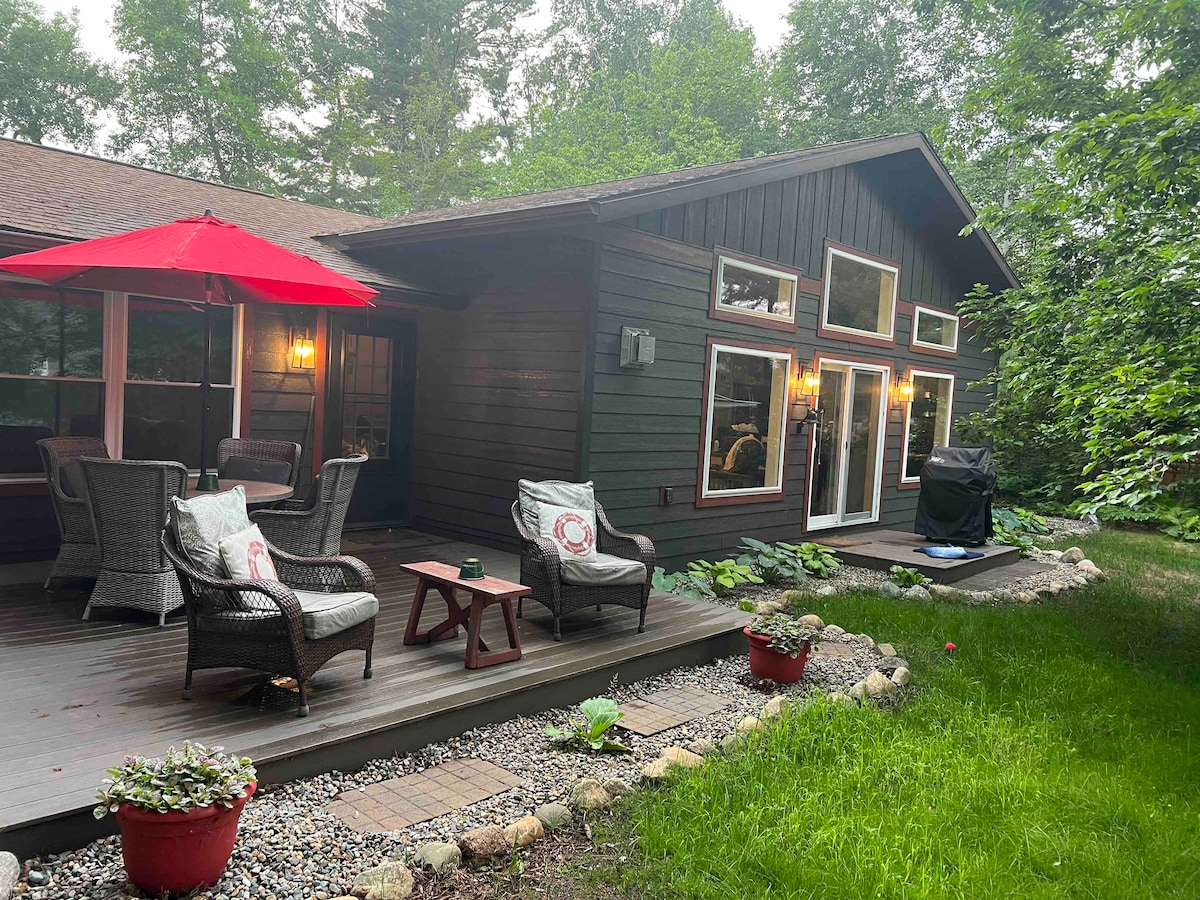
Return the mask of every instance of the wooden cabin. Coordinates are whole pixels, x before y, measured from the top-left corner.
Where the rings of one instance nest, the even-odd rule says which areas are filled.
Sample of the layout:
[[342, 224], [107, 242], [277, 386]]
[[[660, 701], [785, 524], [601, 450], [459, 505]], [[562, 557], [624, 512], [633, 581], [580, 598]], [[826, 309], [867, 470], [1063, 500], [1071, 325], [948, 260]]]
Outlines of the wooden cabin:
[[[518, 478], [591, 480], [616, 526], [650, 535], [667, 567], [729, 554], [744, 534], [768, 540], [810, 538], [866, 527], [911, 528], [923, 462], [934, 444], [961, 441], [955, 423], [989, 403], [989, 390], [975, 385], [996, 363], [955, 307], [976, 282], [1000, 290], [1017, 281], [985, 230], [960, 234], [975, 215], [923, 134], [876, 138], [379, 220], [12, 140], [0, 140], [0, 255], [162, 223], [208, 210], [381, 290], [376, 307], [366, 312], [282, 306], [231, 309], [222, 316], [214, 363], [221, 373], [214, 439], [229, 435], [296, 440], [305, 448], [305, 483], [322, 460], [359, 449], [369, 454], [351, 512], [351, 524], [407, 526], [511, 550], [517, 538], [509, 516]], [[54, 554], [57, 534], [33, 442], [52, 433], [103, 436], [113, 456], [178, 459], [197, 467], [200, 311], [171, 298], [64, 290], [0, 280], [0, 563], [43, 558]]]

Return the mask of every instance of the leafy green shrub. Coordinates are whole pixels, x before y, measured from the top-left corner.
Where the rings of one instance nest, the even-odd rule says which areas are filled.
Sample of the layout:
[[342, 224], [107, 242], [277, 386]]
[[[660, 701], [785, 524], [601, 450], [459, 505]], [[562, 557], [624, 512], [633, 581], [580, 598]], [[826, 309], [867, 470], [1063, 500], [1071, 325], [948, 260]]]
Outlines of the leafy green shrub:
[[246, 796], [246, 788], [258, 777], [250, 758], [238, 758], [224, 753], [221, 747], [208, 747], [185, 740], [182, 749], [170, 748], [164, 757], [126, 756], [121, 766], [109, 769], [98, 794], [99, 805], [92, 811], [98, 820], [110, 812], [116, 812], [120, 804], [127, 803], [139, 809], [164, 813], [214, 805], [232, 807], [233, 801]]
[[821, 579], [829, 578], [841, 567], [842, 563], [829, 547], [814, 542], [805, 542], [798, 545], [781, 545], [793, 550], [801, 562], [804, 568], [809, 574]]
[[890, 581], [903, 588], [915, 586], [924, 586], [934, 583], [931, 579], [921, 573], [916, 568], [893, 565], [889, 570], [891, 576]]
[[663, 567], [656, 567], [652, 576], [652, 586], [656, 589], [678, 594], [693, 599], [711, 598], [716, 596], [707, 576], [700, 572], [694, 571], [666, 573]]
[[768, 648], [795, 659], [802, 653], [806, 644], [816, 644], [820, 641], [819, 631], [784, 613], [775, 613], [754, 619], [750, 626], [752, 633], [771, 638]]
[[1033, 547], [1032, 535], [1045, 534], [1050, 532], [1045, 518], [1020, 507], [1014, 507], [1010, 509], [994, 508], [992, 514], [994, 535], [992, 539], [994, 543], [1017, 547], [1025, 554]]
[[580, 704], [580, 709], [586, 720], [581, 724], [573, 718], [568, 719], [567, 728], [563, 730], [553, 726], [547, 726], [544, 733], [562, 743], [598, 753], [613, 752], [630, 752], [629, 748], [618, 742], [605, 737], [606, 732], [624, 716], [617, 703], [609, 698], [597, 697], [586, 700]]
[[782, 582], [801, 582], [807, 580], [808, 574], [803, 562], [798, 554], [796, 545], [784, 543], [768, 544], [749, 537], [741, 537], [741, 548], [742, 552], [737, 559], [738, 564], [751, 567], [765, 584], [776, 585]]
[[749, 565], [743, 565], [731, 559], [727, 559], [713, 563], [702, 560], [688, 562], [689, 571], [707, 578], [710, 585], [716, 596], [723, 596], [736, 586], [747, 583], [762, 584], [764, 580], [754, 573]]

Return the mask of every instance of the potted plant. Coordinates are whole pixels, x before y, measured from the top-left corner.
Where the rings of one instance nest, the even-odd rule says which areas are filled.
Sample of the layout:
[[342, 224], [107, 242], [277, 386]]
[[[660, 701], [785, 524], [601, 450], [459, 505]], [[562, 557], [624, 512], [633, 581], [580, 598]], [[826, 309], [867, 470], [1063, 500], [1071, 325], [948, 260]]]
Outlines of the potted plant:
[[783, 613], [774, 613], [756, 618], [744, 631], [749, 641], [749, 662], [751, 671], [756, 677], [781, 683], [794, 683], [802, 678], [812, 645], [820, 640], [816, 630]]
[[120, 828], [124, 864], [129, 881], [144, 892], [157, 896], [166, 893], [184, 893], [217, 883], [233, 851], [241, 809], [257, 787], [256, 774], [250, 758], [238, 758], [224, 753], [222, 749], [185, 742], [182, 749], [170, 748], [164, 757], [127, 756], [120, 767], [109, 769], [98, 794], [99, 804], [93, 812], [98, 819], [114, 811]]

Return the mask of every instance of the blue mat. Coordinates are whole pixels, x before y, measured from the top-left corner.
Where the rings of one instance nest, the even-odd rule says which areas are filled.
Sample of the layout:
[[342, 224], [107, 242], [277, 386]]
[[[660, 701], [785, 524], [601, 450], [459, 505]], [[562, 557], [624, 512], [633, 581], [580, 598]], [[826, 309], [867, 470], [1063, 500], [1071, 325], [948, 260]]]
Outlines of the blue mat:
[[980, 552], [966, 550], [966, 548], [950, 546], [934, 546], [928, 547], [915, 548], [913, 552], [919, 552], [936, 559], [974, 559], [983, 558], [985, 554]]

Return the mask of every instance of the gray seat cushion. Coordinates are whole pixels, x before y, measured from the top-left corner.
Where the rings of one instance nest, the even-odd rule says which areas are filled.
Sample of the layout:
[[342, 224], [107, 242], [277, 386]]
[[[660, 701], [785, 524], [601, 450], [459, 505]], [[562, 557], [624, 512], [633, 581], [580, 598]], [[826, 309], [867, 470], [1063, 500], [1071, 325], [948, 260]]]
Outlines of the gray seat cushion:
[[643, 584], [647, 578], [646, 567], [639, 560], [631, 560], [602, 553], [598, 553], [595, 560], [587, 562], [575, 559], [562, 558], [561, 563], [561, 576], [563, 581], [569, 584], [592, 586], [626, 586]]
[[379, 612], [379, 602], [373, 594], [357, 591], [334, 593], [326, 593], [293, 589], [303, 611], [305, 636], [312, 641], [332, 636], [371, 619]]
[[289, 461], [261, 459], [233, 456], [227, 459], [221, 477], [241, 481], [256, 481], [288, 485], [293, 467]]
[[556, 482], [536, 482], [523, 479], [518, 482], [520, 510], [525, 527], [536, 536], [541, 534], [538, 517], [538, 503], [590, 511], [593, 522], [595, 518], [595, 502], [593, 482], [578, 483]]

